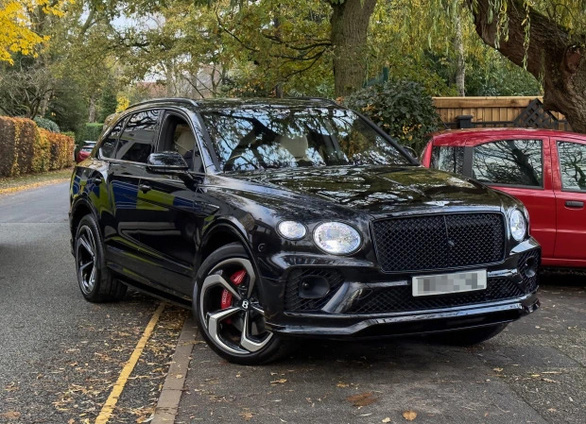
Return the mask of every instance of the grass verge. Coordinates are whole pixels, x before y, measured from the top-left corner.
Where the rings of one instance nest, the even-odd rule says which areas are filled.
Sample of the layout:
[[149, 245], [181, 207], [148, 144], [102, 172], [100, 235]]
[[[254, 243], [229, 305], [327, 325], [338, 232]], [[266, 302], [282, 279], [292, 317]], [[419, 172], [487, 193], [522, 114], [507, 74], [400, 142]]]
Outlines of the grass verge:
[[8, 193], [11, 193], [26, 189], [32, 188], [64, 181], [68, 180], [71, 176], [72, 168], [65, 168], [65, 169], [36, 174], [29, 174], [16, 177], [10, 177], [0, 178], [0, 195]]

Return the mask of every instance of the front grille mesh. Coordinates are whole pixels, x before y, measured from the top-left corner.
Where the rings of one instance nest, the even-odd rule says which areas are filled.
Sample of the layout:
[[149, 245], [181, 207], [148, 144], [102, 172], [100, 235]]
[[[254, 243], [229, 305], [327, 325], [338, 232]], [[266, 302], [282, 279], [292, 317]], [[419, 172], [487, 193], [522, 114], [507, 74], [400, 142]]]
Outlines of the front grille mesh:
[[495, 213], [481, 213], [477, 214], [451, 214], [389, 219], [374, 222], [373, 229], [378, 260], [384, 272], [433, 270], [439, 270], [456, 267], [494, 263], [504, 259], [505, 230], [503, 216]]

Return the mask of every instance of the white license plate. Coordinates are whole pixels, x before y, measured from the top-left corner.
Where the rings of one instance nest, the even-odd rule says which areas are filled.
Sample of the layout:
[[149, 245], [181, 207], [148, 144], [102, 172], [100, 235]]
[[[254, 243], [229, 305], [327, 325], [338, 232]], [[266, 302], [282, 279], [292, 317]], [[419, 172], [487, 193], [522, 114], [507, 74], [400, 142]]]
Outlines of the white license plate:
[[487, 285], [487, 274], [486, 270], [477, 270], [475, 271], [470, 271], [454, 273], [420, 276], [412, 278], [412, 294], [414, 297], [421, 296], [426, 296], [446, 294], [473, 291], [486, 289]]

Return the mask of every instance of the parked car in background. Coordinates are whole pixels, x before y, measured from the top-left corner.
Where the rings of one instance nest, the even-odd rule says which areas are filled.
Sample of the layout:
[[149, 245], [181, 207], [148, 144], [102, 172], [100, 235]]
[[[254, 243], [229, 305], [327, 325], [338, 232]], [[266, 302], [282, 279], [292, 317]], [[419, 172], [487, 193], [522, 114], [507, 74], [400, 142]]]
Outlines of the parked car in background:
[[422, 155], [423, 166], [451, 172], [459, 173], [514, 196], [522, 201], [529, 210], [531, 231], [542, 247], [542, 265], [548, 267], [586, 267], [586, 136], [582, 134], [550, 130], [511, 128], [495, 129], [478, 129], [446, 131], [433, 135]]
[[77, 152], [75, 158], [76, 163], [80, 163], [88, 157], [89, 157], [97, 142], [93, 141], [85, 141], [83, 145]]
[[127, 109], [108, 125], [90, 159], [76, 166], [71, 182], [70, 213], [71, 236], [79, 286], [86, 300], [96, 302], [121, 299], [128, 285], [191, 307], [203, 336], [212, 349], [230, 361], [246, 364], [265, 363], [283, 354], [293, 337], [369, 338], [401, 334], [434, 333], [448, 343], [475, 344], [495, 336], [509, 323], [536, 310], [540, 248], [527, 229], [527, 211], [517, 199], [457, 176], [424, 168], [375, 125], [352, 111], [324, 99], [218, 100], [163, 99], [144, 102]]

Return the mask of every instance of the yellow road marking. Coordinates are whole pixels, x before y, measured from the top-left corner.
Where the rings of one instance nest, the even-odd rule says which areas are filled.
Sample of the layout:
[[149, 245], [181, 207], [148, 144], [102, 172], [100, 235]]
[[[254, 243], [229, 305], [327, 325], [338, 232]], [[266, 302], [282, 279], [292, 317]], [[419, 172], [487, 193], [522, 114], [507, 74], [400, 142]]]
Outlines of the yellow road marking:
[[124, 388], [125, 385], [141, 355], [143, 350], [155, 327], [165, 307], [165, 303], [161, 303], [153, 315], [136, 346], [132, 354], [122, 370], [109, 396], [96, 419], [95, 424], [106, 424], [110, 417]]

